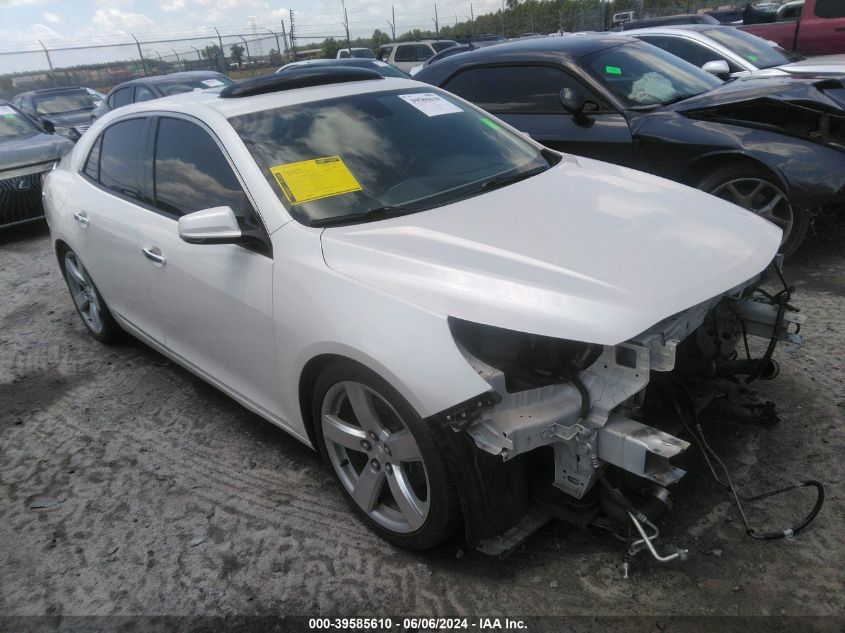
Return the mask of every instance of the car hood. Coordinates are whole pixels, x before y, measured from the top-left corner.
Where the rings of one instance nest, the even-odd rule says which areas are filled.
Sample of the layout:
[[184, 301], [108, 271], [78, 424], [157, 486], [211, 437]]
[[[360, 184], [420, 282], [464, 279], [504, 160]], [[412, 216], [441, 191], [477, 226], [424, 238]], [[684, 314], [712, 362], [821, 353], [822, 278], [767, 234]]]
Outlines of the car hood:
[[66, 139], [52, 134], [39, 133], [10, 141], [0, 142], [0, 172], [23, 167], [35, 164], [58, 160], [73, 147], [73, 143]]
[[820, 76], [824, 75], [839, 76], [845, 76], [845, 54], [837, 54], [810, 58], [780, 66], [779, 69], [791, 74], [802, 75], [811, 75]]
[[665, 318], [740, 285], [764, 270], [778, 251], [781, 229], [731, 204], [688, 187], [637, 171], [583, 158], [566, 157], [555, 168], [513, 185], [436, 209], [372, 223], [325, 229], [322, 235], [324, 258], [329, 268], [437, 314], [548, 336], [609, 345], [627, 340]]
[[666, 109], [684, 113], [708, 111], [738, 104], [760, 105], [764, 107], [774, 104], [786, 104], [843, 114], [843, 104], [832, 97], [844, 87], [842, 81], [835, 79], [806, 79], [787, 76], [775, 77], [762, 77], [758, 75], [733, 80], [700, 95], [682, 101], [667, 107]]

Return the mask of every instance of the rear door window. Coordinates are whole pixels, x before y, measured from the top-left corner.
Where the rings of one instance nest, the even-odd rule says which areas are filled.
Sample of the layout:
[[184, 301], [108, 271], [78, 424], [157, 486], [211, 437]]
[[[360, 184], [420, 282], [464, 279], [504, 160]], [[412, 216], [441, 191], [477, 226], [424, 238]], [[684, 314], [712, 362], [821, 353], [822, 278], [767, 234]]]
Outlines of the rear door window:
[[845, 17], [845, 0], [817, 0], [815, 11], [815, 16], [823, 18], [840, 18]]
[[655, 35], [639, 36], [639, 39], [673, 54], [696, 66], [701, 67], [707, 62], [724, 60], [729, 63], [732, 73], [743, 69], [736, 69], [732, 63], [707, 46], [687, 38], [671, 36]]
[[122, 196], [145, 203], [149, 203], [149, 197], [146, 192], [145, 181], [147, 158], [147, 118], [135, 118], [117, 123], [107, 128], [103, 133], [100, 147], [99, 174], [99, 181], [102, 186]]
[[149, 89], [143, 86], [135, 86], [134, 102], [141, 102], [151, 100], [156, 98], [156, 95]]
[[395, 62], [410, 62], [417, 61], [416, 52], [416, 45], [398, 45], [395, 55]]

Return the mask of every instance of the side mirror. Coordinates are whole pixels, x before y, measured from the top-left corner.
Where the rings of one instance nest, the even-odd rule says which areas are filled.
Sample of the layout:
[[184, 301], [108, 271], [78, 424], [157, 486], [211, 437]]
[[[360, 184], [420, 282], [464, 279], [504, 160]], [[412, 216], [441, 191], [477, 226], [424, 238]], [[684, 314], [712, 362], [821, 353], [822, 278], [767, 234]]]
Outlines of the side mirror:
[[560, 101], [563, 106], [573, 117], [576, 124], [585, 127], [589, 127], [593, 125], [594, 119], [585, 114], [585, 110], [594, 110], [598, 108], [594, 102], [588, 101], [585, 94], [578, 90], [570, 88], [565, 88], [560, 91], [559, 96]]
[[41, 124], [44, 130], [48, 133], [55, 134], [55, 126], [52, 121], [46, 119], [42, 119]]
[[180, 217], [178, 221], [178, 230], [180, 238], [187, 243], [196, 244], [234, 244], [241, 243], [244, 237], [233, 211], [229, 206], [220, 206], [197, 211]]
[[560, 91], [559, 96], [560, 101], [564, 108], [573, 115], [577, 117], [582, 115], [586, 102], [586, 97], [582, 92], [569, 88], [565, 88]]
[[702, 66], [702, 70], [713, 75], [723, 79], [730, 77], [730, 68], [726, 60], [714, 60], [706, 63]]

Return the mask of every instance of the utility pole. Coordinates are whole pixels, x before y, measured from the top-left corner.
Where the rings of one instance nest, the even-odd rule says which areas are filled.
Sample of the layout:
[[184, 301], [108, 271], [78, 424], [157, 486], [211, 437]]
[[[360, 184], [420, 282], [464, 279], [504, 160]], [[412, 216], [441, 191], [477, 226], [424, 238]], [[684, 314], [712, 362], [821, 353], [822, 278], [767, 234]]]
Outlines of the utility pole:
[[474, 17], [473, 6], [471, 2], [470, 5], [470, 27], [471, 31], [470, 35], [470, 39], [474, 39]]
[[225, 50], [223, 46], [222, 38], [217, 28], [218, 27], [214, 27], [215, 32], [217, 33], [220, 50], [221, 51], [222, 61], [223, 68], [221, 69], [218, 65], [218, 72], [227, 72], [227, 66], [226, 59]]
[[505, 23], [504, 18], [505, 4], [505, 0], [502, 0], [500, 13], [501, 23], [501, 33], [504, 37], [505, 33]]
[[530, 22], [531, 26], [530, 31], [532, 34], [535, 33], [534, 26], [534, 16], [532, 13], [530, 16]]
[[147, 73], [145, 61], [141, 49], [140, 44], [134, 34], [129, 33], [132, 37], [136, 44], [142, 66], [143, 74], [146, 78]]
[[286, 62], [288, 59], [288, 55], [289, 51], [287, 37], [286, 29], [284, 20], [282, 18], [281, 22], [282, 30], [282, 38], [285, 44], [284, 52], [280, 50], [280, 54]]
[[289, 36], [291, 53], [294, 61], [296, 60], [296, 52], [295, 29], [295, 23], [294, 10], [290, 9], [289, 12], [289, 17], [290, 27]]
[[435, 14], [434, 22], [435, 22], [436, 35], [436, 39], [439, 40], [439, 25], [437, 8], [437, 4], [435, 2], [434, 6]]
[[347, 11], [345, 7], [345, 0], [341, 0], [342, 8], [343, 9], [344, 21], [343, 25], [345, 29], [347, 42], [347, 48], [349, 52], [349, 57], [352, 58], [352, 54], [350, 37], [349, 30]]

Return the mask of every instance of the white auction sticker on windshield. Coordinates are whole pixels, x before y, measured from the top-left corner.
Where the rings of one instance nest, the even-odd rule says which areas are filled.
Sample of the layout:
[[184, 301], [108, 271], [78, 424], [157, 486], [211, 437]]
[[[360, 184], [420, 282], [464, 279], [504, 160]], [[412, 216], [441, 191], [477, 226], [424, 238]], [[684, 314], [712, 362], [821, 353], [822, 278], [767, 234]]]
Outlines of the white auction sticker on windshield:
[[460, 113], [464, 110], [434, 93], [420, 93], [416, 94], [399, 95], [397, 96], [425, 114], [430, 117], [454, 113]]
[[217, 79], [206, 79], [208, 80], [203, 80], [200, 82], [209, 87], [217, 87], [223, 85], [223, 82]]

